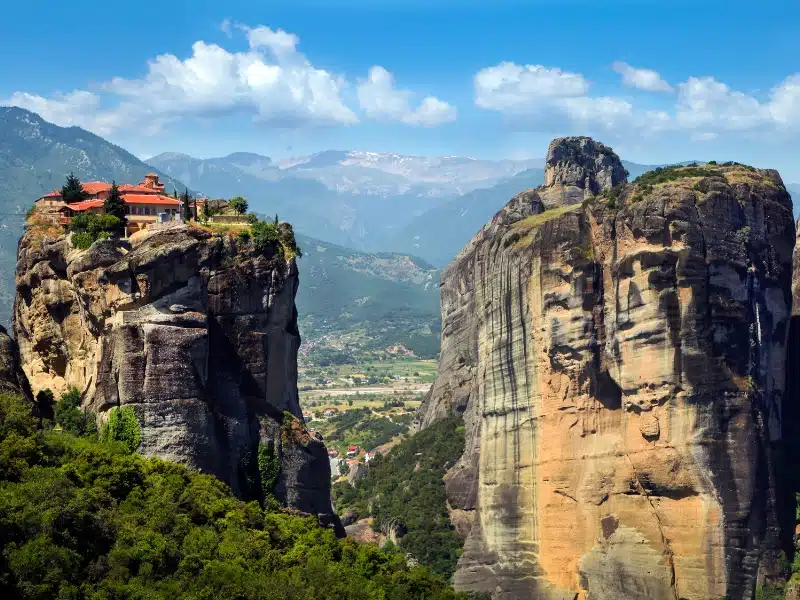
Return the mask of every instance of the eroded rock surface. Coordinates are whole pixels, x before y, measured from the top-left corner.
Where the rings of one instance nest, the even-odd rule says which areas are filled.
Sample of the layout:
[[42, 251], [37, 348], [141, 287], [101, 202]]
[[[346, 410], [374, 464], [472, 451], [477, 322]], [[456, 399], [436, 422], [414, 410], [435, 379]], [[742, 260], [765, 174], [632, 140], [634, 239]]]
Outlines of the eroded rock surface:
[[14, 327], [25, 372], [35, 392], [50, 387], [57, 395], [72, 386], [82, 391], [84, 407], [97, 413], [101, 421], [114, 406], [133, 406], [142, 428], [140, 452], [180, 463], [214, 474], [230, 484], [235, 493], [246, 496], [256, 493], [258, 444], [266, 444], [281, 463], [275, 493], [286, 504], [301, 511], [324, 515], [331, 513], [329, 461], [323, 444], [308, 434], [301, 422], [296, 380], [296, 362], [299, 339], [294, 299], [298, 284], [295, 259], [286, 260], [272, 248], [259, 253], [250, 244], [183, 225], [139, 232], [128, 242], [98, 242], [86, 251], [73, 249], [67, 237], [52, 239], [28, 231], [19, 243], [14, 314]]
[[0, 325], [0, 393], [20, 394], [30, 401], [32, 400], [32, 396], [29, 384], [20, 363], [19, 351], [16, 343], [8, 334], [5, 328]]
[[[778, 554], [780, 537], [773, 451], [781, 437], [791, 293], [791, 258], [795, 234], [789, 197], [777, 172], [734, 165], [707, 167], [714, 173], [693, 178], [678, 171], [664, 184], [622, 186], [625, 171], [611, 150], [584, 138], [568, 139], [550, 145], [546, 186], [520, 194], [475, 236], [442, 275], [442, 348], [437, 379], [417, 417], [420, 428], [452, 411], [463, 414], [467, 436], [465, 454], [445, 477], [450, 508], [475, 513], [453, 583], [458, 589], [487, 591], [502, 599], [691, 600], [752, 598], [759, 571], [768, 576]], [[621, 189], [617, 209], [600, 192]]]

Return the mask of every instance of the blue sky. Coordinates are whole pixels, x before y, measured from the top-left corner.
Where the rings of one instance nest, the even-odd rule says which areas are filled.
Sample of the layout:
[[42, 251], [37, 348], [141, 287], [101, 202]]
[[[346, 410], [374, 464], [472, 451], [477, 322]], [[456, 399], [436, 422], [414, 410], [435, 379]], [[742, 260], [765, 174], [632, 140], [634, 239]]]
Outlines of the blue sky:
[[649, 164], [691, 159], [737, 160], [780, 169], [787, 181], [800, 181], [800, 5], [796, 0], [751, 2], [653, 1], [396, 1], [188, 2], [180, 1], [115, 3], [78, 0], [68, 3], [33, 0], [6, 5], [0, 27], [0, 103], [20, 105], [62, 125], [79, 124], [144, 157], [164, 151], [178, 151], [204, 157], [248, 150], [279, 158], [333, 148], [429, 155], [467, 155], [488, 158], [543, 156], [549, 139], [558, 135], [589, 134], [613, 146], [625, 158]]

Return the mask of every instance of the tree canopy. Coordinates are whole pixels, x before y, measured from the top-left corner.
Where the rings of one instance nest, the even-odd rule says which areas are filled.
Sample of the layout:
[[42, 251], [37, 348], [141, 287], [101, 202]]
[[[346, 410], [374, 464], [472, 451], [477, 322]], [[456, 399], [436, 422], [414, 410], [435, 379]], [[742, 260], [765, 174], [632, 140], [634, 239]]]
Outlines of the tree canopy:
[[248, 203], [246, 199], [240, 196], [236, 196], [229, 200], [228, 205], [236, 214], [242, 215], [246, 213], [249, 207]]
[[112, 181], [112, 186], [110, 190], [109, 195], [104, 202], [104, 210], [106, 214], [116, 217], [119, 221], [118, 229], [117, 233], [122, 233], [127, 222], [126, 211], [126, 207], [115, 181]]
[[84, 189], [78, 177], [71, 172], [67, 177], [65, 184], [61, 187], [61, 195], [64, 202], [69, 203], [79, 202], [86, 199], [89, 195]]
[[15, 395], [0, 395], [0, 598], [101, 600], [112, 599], [236, 598], [242, 600], [447, 600], [466, 599], [422, 567], [409, 567], [402, 552], [336, 538], [332, 530], [321, 528], [315, 519], [262, 508], [258, 503], [238, 501], [221, 481], [175, 464], [132, 454], [123, 442], [99, 442], [95, 433], [83, 437], [39, 426], [25, 400]]

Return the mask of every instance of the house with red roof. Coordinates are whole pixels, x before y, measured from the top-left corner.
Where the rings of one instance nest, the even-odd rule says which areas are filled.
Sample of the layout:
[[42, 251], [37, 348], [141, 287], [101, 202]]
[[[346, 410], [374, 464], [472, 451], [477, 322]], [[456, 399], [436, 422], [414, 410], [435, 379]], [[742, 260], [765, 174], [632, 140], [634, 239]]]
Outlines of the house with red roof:
[[[179, 220], [181, 216], [181, 201], [164, 194], [164, 184], [159, 182], [159, 176], [154, 173], [148, 173], [140, 184], [122, 184], [118, 186], [121, 197], [125, 205], [128, 224], [126, 234], [129, 235], [159, 221]], [[109, 196], [112, 184], [100, 181], [92, 181], [81, 184], [88, 197], [84, 201], [67, 204], [63, 200], [59, 190], [53, 190], [36, 201], [37, 212], [50, 216], [52, 221], [66, 227], [75, 215], [88, 212], [102, 214], [104, 210], [104, 202]]]
[[357, 445], [349, 445], [347, 451], [346, 455], [349, 457], [354, 457], [358, 455], [360, 451], [360, 447]]

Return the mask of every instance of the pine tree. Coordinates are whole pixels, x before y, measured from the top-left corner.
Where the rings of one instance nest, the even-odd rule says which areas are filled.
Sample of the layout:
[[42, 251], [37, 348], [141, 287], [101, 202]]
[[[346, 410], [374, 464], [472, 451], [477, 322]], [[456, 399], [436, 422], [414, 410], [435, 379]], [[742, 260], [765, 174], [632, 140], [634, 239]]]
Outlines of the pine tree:
[[120, 221], [120, 233], [123, 231], [127, 222], [126, 213], [126, 207], [115, 181], [112, 181], [112, 186], [109, 195], [104, 202], [104, 213], [117, 217]]
[[279, 221], [278, 214], [276, 213], [274, 221], [274, 225], [276, 228], [279, 223]]
[[64, 202], [69, 203], [79, 202], [86, 199], [88, 195], [84, 189], [78, 177], [77, 177], [71, 172], [67, 178], [65, 183], [61, 190], [61, 195]]
[[176, 201], [178, 199], [178, 195], [177, 188], [174, 188], [173, 192], [173, 196]]
[[190, 204], [190, 198], [188, 188], [187, 187], [181, 197], [181, 201], [183, 204], [183, 217], [186, 222], [190, 221], [192, 217], [192, 210]]

